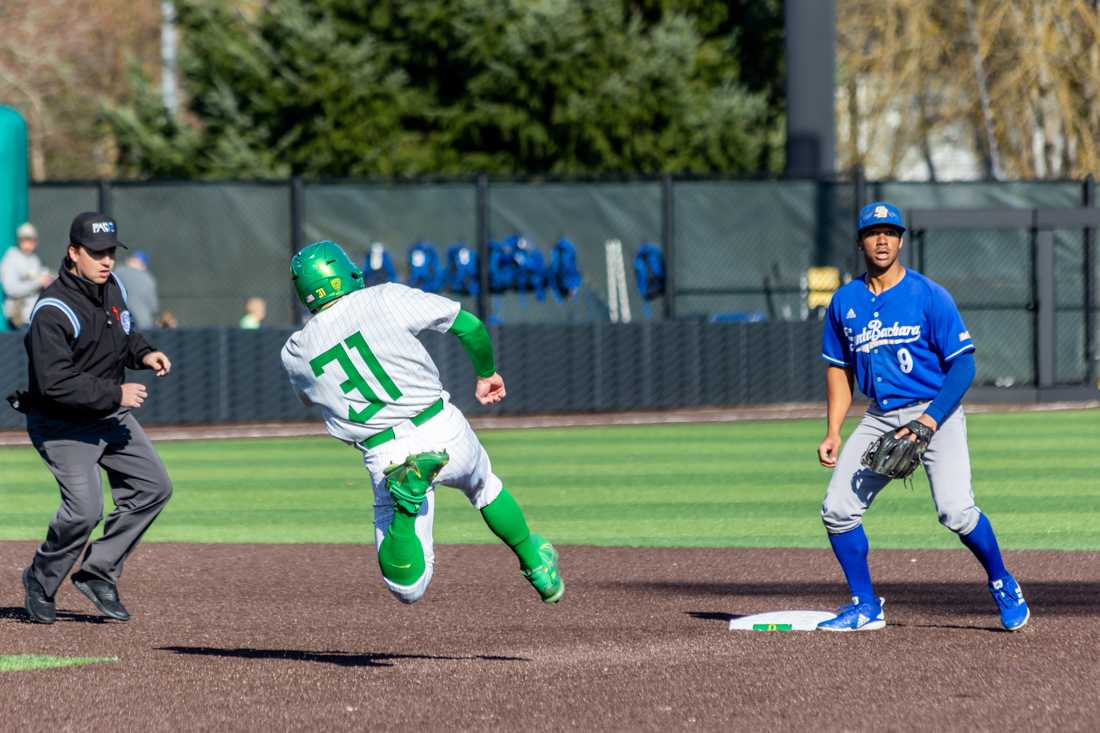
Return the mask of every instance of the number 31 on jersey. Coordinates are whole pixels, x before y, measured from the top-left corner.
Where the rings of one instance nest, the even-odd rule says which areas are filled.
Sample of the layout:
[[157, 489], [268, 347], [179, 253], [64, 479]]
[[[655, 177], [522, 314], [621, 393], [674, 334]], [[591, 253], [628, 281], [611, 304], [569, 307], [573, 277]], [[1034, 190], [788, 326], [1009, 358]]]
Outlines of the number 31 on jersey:
[[355, 350], [391, 400], [395, 401], [403, 395], [392, 379], [385, 371], [360, 332], [356, 332], [343, 341], [324, 351], [309, 362], [315, 377], [321, 377], [328, 365], [335, 361], [346, 378], [340, 385], [341, 390], [346, 394], [357, 392], [369, 403], [363, 410], [356, 410], [351, 404], [348, 408], [348, 419], [353, 422], [365, 423], [387, 404], [379, 399], [351, 358], [348, 348]]

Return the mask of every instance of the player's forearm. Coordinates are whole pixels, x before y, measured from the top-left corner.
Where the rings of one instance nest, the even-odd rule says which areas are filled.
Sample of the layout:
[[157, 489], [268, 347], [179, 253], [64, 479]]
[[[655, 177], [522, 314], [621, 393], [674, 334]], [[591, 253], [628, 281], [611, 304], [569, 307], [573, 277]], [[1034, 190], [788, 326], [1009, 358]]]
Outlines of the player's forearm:
[[827, 366], [826, 371], [827, 422], [827, 435], [839, 435], [841, 427], [851, 405], [853, 394], [853, 375], [849, 369], [835, 366]]
[[485, 378], [489, 377], [496, 373], [496, 369], [491, 340], [485, 325], [475, 315], [461, 309], [449, 331], [457, 337], [471, 359], [478, 377]]
[[141, 334], [136, 331], [131, 331], [128, 338], [127, 362], [126, 366], [130, 369], [135, 370], [147, 369], [152, 368], [142, 362], [145, 356], [157, 350], [147, 342]]
[[965, 353], [951, 361], [940, 390], [925, 412], [936, 421], [937, 426], [958, 407], [965, 393], [973, 381], [976, 371], [975, 359], [972, 353]]

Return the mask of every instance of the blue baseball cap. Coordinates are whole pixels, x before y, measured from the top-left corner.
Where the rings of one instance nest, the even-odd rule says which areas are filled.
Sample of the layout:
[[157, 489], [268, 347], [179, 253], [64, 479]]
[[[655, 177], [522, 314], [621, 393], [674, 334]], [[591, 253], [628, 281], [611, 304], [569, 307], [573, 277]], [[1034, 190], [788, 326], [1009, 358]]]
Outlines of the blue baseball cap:
[[889, 202], [883, 201], [876, 201], [865, 206], [859, 211], [858, 230], [861, 234], [863, 230], [876, 226], [883, 225], [891, 226], [902, 232], [906, 231], [904, 220], [901, 210]]

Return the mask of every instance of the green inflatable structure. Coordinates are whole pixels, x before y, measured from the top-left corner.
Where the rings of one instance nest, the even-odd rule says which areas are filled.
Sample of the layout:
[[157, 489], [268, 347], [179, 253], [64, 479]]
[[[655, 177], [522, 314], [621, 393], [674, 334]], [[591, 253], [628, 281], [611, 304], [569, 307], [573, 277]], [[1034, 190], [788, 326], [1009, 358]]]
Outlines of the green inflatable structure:
[[[7, 249], [15, 244], [15, 232], [19, 225], [28, 220], [28, 156], [26, 123], [18, 111], [10, 107], [0, 105], [0, 258]], [[0, 330], [7, 330], [6, 319], [0, 316]]]

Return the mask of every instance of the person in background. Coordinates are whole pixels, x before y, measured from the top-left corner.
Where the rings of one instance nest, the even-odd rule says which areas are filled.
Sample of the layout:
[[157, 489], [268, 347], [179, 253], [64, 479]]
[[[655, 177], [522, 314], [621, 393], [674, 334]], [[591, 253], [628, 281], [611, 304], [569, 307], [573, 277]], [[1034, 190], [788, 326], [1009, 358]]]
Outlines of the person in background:
[[43, 264], [35, 252], [38, 242], [38, 234], [36, 228], [29, 222], [21, 225], [16, 231], [17, 245], [8, 249], [0, 262], [0, 280], [4, 293], [3, 313], [14, 328], [21, 328], [29, 322], [31, 311], [41, 291], [53, 282], [54, 277]]
[[160, 315], [156, 323], [157, 327], [164, 329], [174, 329], [178, 327], [178, 322], [172, 311], [163, 311]]
[[147, 253], [142, 250], [136, 250], [126, 258], [124, 264], [115, 268], [114, 273], [121, 281], [126, 291], [128, 305], [137, 328], [143, 331], [157, 326], [156, 317], [159, 311], [159, 300], [156, 279], [150, 271], [148, 265], [149, 259]]
[[266, 302], [263, 298], [257, 297], [251, 297], [246, 301], [245, 308], [245, 313], [240, 320], [239, 326], [243, 329], [255, 330], [260, 328], [264, 319], [266, 318]]

